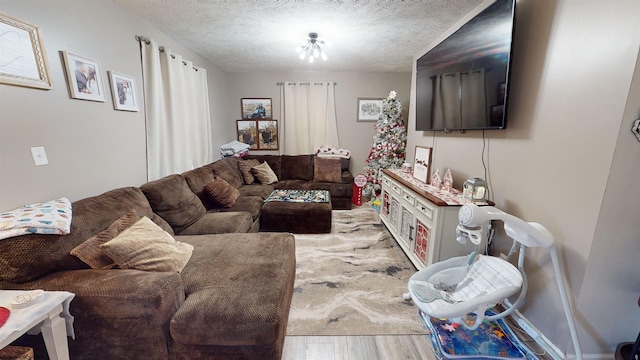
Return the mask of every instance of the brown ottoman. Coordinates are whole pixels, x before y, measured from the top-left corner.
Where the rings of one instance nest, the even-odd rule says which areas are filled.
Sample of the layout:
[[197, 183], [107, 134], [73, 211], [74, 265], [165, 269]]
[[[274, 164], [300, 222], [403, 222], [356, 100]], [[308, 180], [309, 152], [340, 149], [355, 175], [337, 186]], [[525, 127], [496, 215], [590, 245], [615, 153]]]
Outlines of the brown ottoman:
[[[328, 191], [320, 190], [307, 190], [303, 191], [289, 190], [276, 190], [268, 197], [263, 206], [260, 221], [260, 230], [264, 232], [288, 232], [302, 234], [308, 234], [331, 233], [331, 215], [332, 206], [330, 196]], [[313, 192], [317, 194], [322, 193], [318, 198], [322, 198], [327, 202], [304, 201], [291, 201], [286, 199], [298, 199], [297, 195], [301, 193], [311, 194], [314, 199]], [[272, 200], [275, 196], [279, 200]]]

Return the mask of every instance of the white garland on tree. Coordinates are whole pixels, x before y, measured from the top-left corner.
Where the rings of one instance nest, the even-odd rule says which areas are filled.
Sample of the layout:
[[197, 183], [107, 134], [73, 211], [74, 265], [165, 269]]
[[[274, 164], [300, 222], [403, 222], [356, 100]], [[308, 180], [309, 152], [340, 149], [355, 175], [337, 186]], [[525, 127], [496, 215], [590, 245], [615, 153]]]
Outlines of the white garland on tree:
[[373, 138], [373, 144], [366, 162], [367, 164], [364, 168], [364, 174], [367, 179], [367, 183], [364, 188], [364, 193], [365, 197], [376, 196], [381, 192], [381, 180], [382, 170], [388, 168], [399, 168], [405, 161], [405, 156], [406, 140], [407, 136], [404, 122], [401, 116], [402, 106], [401, 102], [396, 97], [396, 91], [391, 91], [388, 96], [383, 102], [383, 106], [382, 113], [375, 126], [376, 134]]

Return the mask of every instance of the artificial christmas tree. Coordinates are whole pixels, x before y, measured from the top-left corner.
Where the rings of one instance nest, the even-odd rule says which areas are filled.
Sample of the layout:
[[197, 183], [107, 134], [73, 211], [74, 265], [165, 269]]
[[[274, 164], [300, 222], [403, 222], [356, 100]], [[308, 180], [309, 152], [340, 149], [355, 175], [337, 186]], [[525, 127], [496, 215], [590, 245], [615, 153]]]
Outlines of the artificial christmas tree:
[[396, 97], [396, 91], [391, 91], [388, 96], [383, 102], [383, 106], [382, 113], [375, 126], [376, 133], [373, 138], [373, 143], [363, 171], [367, 181], [363, 191], [365, 197], [373, 197], [378, 195], [381, 190], [381, 186], [380, 182], [382, 169], [389, 168], [399, 168], [405, 162], [406, 130], [404, 122], [401, 116], [402, 106], [401, 102]]

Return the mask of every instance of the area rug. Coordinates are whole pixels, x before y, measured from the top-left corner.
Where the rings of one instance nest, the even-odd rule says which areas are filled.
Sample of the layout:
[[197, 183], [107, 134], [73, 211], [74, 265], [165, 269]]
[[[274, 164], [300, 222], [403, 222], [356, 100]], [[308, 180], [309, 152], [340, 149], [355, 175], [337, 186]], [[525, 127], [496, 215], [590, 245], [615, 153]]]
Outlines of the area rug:
[[291, 309], [286, 335], [371, 335], [426, 334], [426, 330], [419, 318], [417, 307], [410, 302], [404, 301], [402, 295], [408, 291], [407, 284], [409, 277], [417, 271], [381, 222], [376, 211], [367, 205], [351, 210], [332, 210], [332, 232], [328, 234], [312, 235], [296, 234], [297, 270]]

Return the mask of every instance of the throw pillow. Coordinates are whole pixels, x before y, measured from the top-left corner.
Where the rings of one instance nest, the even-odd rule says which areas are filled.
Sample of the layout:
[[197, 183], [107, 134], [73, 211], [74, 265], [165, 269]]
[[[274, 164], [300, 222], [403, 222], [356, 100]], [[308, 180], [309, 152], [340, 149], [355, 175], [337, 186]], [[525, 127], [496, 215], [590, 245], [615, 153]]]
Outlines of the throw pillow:
[[272, 184], [278, 181], [277, 177], [266, 161], [258, 165], [251, 168], [251, 171], [261, 184]]
[[240, 194], [238, 190], [227, 182], [218, 176], [214, 174], [214, 179], [208, 183], [204, 186], [203, 190], [213, 202], [217, 206], [228, 208], [233, 206], [238, 198]]
[[99, 246], [112, 258], [121, 269], [134, 269], [146, 271], [169, 272], [181, 272], [191, 257], [193, 250], [193, 245], [176, 241], [173, 237], [158, 226], [145, 216], [113, 239]]
[[254, 176], [251, 172], [251, 168], [260, 164], [258, 160], [256, 159], [249, 159], [247, 160], [238, 160], [238, 167], [243, 176], [245, 183], [245, 184], [249, 185], [253, 184], [255, 180]]
[[316, 157], [314, 160], [314, 182], [320, 182], [341, 183], [341, 160], [337, 158], [332, 158]]
[[31, 204], [11, 211], [0, 213], [0, 240], [15, 236], [35, 233], [40, 234], [50, 234], [65, 235], [70, 233], [72, 217], [72, 207], [70, 201], [66, 198], [61, 198], [56, 200], [40, 203]]
[[114, 222], [106, 229], [91, 237], [70, 251], [71, 255], [78, 257], [82, 261], [93, 269], [110, 269], [117, 265], [99, 246], [113, 239], [119, 234], [137, 222], [140, 218], [136, 210], [132, 209]]

